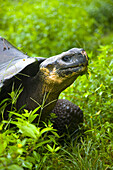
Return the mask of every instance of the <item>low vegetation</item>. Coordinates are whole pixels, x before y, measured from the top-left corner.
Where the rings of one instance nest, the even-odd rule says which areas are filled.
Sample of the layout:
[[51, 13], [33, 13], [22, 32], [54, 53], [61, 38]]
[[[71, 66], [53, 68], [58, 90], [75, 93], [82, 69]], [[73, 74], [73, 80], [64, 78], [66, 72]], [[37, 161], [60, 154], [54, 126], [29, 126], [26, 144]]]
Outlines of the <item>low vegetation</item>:
[[[47, 124], [43, 122], [41, 128], [38, 123], [34, 125], [33, 121], [37, 115], [36, 114], [37, 108], [33, 111], [28, 112], [27, 110], [23, 110], [23, 114], [19, 115], [15, 107], [15, 103], [19, 92], [15, 94], [12, 90], [9, 96], [12, 103], [12, 109], [9, 113], [9, 119], [4, 121], [4, 110], [10, 99], [6, 99], [0, 103], [0, 111], [2, 119], [0, 126], [0, 169], [5, 170], [10, 170], [14, 169], [18, 170], [29, 169], [48, 169], [52, 170], [55, 169], [70, 169], [85, 170], [89, 169], [93, 170], [104, 169], [102, 170], [113, 169], [113, 90], [113, 35], [112, 31], [113, 27], [113, 4], [112, 0], [93, 1], [89, 0], [84, 1], [73, 0], [69, 1], [63, 0], [58, 1], [46, 0], [42, 1], [36, 0], [29, 1], [23, 0], [18, 1], [2, 0], [0, 7], [1, 11], [0, 12], [1, 19], [0, 26], [0, 34], [13, 43], [25, 52], [28, 51], [28, 54], [34, 56], [41, 56], [48, 57], [59, 53], [73, 47], [84, 47], [87, 51], [89, 58], [88, 74], [78, 78], [71, 86], [61, 93], [60, 98], [65, 98], [80, 106], [84, 113], [84, 119], [83, 126], [81, 129], [81, 133], [77, 134], [77, 138], [68, 136], [68, 140], [64, 140], [64, 142], [60, 143], [60, 137], [55, 129], [52, 128], [52, 123], [48, 120]], [[15, 118], [11, 117], [15, 114]]]

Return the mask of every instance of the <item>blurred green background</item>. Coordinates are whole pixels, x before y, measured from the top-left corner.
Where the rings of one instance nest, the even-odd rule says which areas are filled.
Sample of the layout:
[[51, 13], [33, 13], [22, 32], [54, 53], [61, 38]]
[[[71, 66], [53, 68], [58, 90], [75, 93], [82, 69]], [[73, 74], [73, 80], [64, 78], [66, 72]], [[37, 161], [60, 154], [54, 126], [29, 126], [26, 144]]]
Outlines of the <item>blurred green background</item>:
[[68, 1], [64, 0], [54, 0], [56, 1], [48, 0], [5, 0], [1, 0], [0, 9], [0, 35], [4, 37], [18, 47], [29, 54], [31, 56], [42, 56], [49, 57], [57, 54], [67, 50], [73, 47], [83, 47], [86, 51], [91, 52], [91, 51], [96, 52], [100, 44], [101, 45], [105, 45], [111, 43], [113, 40], [113, 0], [100, 0], [102, 1], [94, 0], [72, 0]]
[[[84, 139], [81, 143], [74, 146], [72, 141], [69, 148], [65, 147], [66, 151], [62, 150], [58, 154], [52, 153], [52, 155], [47, 153], [46, 159], [43, 156], [46, 151], [46, 147], [41, 148], [40, 160], [40, 166], [45, 169], [70, 169], [89, 169], [94, 170], [107, 169], [113, 169], [113, 0], [69, 0], [71, 1], [63, 0], [22, 0], [0, 0], [0, 35], [5, 38], [18, 48], [25, 52], [30, 56], [36, 56], [49, 57], [60, 53], [74, 47], [80, 47], [85, 49], [88, 54], [89, 58], [88, 76], [84, 75], [76, 80], [71, 86], [61, 93], [60, 98], [65, 98], [80, 106], [84, 113], [84, 119], [83, 126], [85, 133]], [[38, 166], [37, 159], [36, 161], [23, 156], [23, 152], [18, 154], [21, 159], [17, 160], [14, 156], [15, 152], [9, 150], [13, 144], [16, 148], [16, 137], [14, 143], [9, 144], [6, 151], [4, 151], [4, 159], [1, 159], [4, 168], [4, 160], [6, 161], [6, 166], [9, 167], [9, 162], [14, 163], [20, 166], [23, 160], [29, 164], [25, 166], [23, 163], [21, 167], [31, 168], [28, 167]], [[34, 159], [34, 156], [30, 152], [30, 156]], [[7, 136], [7, 142], [8, 143], [9, 136]], [[38, 151], [34, 147], [34, 151]], [[6, 155], [10, 155], [10, 157], [6, 157]], [[43, 157], [45, 162], [43, 164]], [[71, 167], [69, 166], [71, 161]]]

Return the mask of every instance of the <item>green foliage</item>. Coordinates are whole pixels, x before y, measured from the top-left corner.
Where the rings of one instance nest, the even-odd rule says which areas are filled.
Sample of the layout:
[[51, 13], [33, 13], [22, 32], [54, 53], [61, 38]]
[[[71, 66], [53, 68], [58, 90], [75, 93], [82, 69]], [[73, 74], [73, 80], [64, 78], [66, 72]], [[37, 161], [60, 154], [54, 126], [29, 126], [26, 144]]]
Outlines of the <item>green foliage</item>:
[[[14, 112], [10, 112], [16, 116], [10, 123], [16, 125], [15, 127], [9, 128], [9, 123], [8, 121], [4, 121], [2, 122], [0, 127], [3, 132], [0, 136], [0, 169], [8, 169], [15, 168], [20, 170], [24, 168], [32, 169], [34, 164], [36, 169], [41, 168], [40, 166], [42, 166], [41, 161], [45, 163], [48, 156], [49, 159], [49, 153], [50, 155], [57, 152], [60, 148], [56, 142], [56, 138], [59, 138], [58, 134], [55, 132], [56, 130], [52, 128], [52, 124], [46, 125], [46, 127], [45, 128], [37, 127], [37, 125], [31, 124], [32, 122], [28, 120], [32, 120], [34, 119], [33, 114], [36, 114], [33, 110], [34, 113], [30, 112], [30, 114], [26, 109], [24, 114], [20, 114]], [[51, 136], [48, 132], [50, 133], [51, 131]], [[53, 148], [50, 146], [53, 145]], [[56, 148], [54, 147], [57, 146]]]
[[[93, 170], [98, 169], [113, 169], [113, 90], [113, 35], [112, 31], [113, 27], [113, 0], [104, 0], [100, 1], [96, 0], [72, 0], [68, 1], [64, 0], [58, 0], [54, 1], [50, 0], [46, 0], [42, 1], [38, 0], [5, 0], [1, 0], [0, 7], [0, 34], [25, 52], [27, 51], [30, 56], [43, 56], [48, 57], [59, 53], [73, 47], [83, 47], [88, 53], [90, 59], [89, 62], [88, 74], [78, 78], [75, 83], [65, 90], [60, 96], [60, 98], [65, 98], [80, 106], [84, 113], [84, 120], [83, 124], [84, 134], [80, 134], [76, 140], [72, 140], [68, 143], [64, 142], [64, 146], [60, 146], [58, 143], [59, 136], [53, 128], [51, 122], [44, 123], [45, 126], [39, 127], [39, 123], [35, 124], [32, 122], [37, 116], [36, 111], [42, 106], [40, 106], [33, 111], [24, 110], [21, 115], [15, 108], [15, 104], [18, 97], [22, 90], [21, 88], [14, 93], [13, 89], [9, 95], [11, 99], [4, 99], [0, 104], [0, 111], [2, 120], [4, 120], [4, 110], [9, 103], [12, 103], [12, 107], [9, 113], [9, 120], [0, 122], [0, 169], [6, 170], [7, 169], [11, 170], [14, 169], [20, 170], [25, 169], [57, 169], [72, 169], [82, 170], [89, 169]], [[15, 127], [10, 127], [12, 123]], [[15, 118], [11, 118], [14, 114]], [[78, 138], [80, 138], [80, 142], [78, 142]]]
[[[89, 0], [84, 1], [73, 0], [69, 1], [63, 0], [55, 0], [57, 1], [47, 0], [42, 1], [36, 0], [24, 0], [16, 1], [8, 0], [4, 1], [2, 0], [0, 14], [1, 18], [0, 27], [0, 32], [1, 36], [5, 37], [17, 46], [22, 49], [30, 55], [40, 56], [44, 56], [48, 57], [62, 52], [67, 50], [73, 47], [82, 47], [89, 51], [90, 50], [95, 51], [101, 43], [106, 43], [105, 41], [103, 42], [102, 41], [104, 26], [106, 29], [106, 31], [112, 29], [113, 14], [112, 13], [113, 5], [112, 0], [106, 1], [102, 0], [101, 2]], [[113, 41], [113, 35], [112, 38]]]
[[[84, 121], [83, 125], [85, 130], [85, 134], [84, 141], [80, 141], [82, 142], [82, 146], [80, 146], [78, 153], [75, 149], [74, 154], [77, 156], [73, 158], [77, 159], [79, 163], [76, 162], [77, 166], [83, 167], [83, 169], [89, 169], [87, 168], [96, 169], [101, 169], [107, 167], [113, 168], [113, 113], [113, 60], [113, 50], [112, 45], [113, 44], [105, 46], [101, 46], [99, 50], [99, 53], [96, 59], [90, 61], [88, 70], [89, 74], [88, 77], [85, 75], [77, 79], [74, 84], [63, 92], [60, 97], [67, 98], [72, 101], [76, 104], [80, 106], [84, 112]], [[91, 59], [93, 54], [89, 54], [90, 60]]]
[[[15, 109], [9, 113], [10, 121], [8, 122], [5, 121], [1, 122], [0, 129], [2, 132], [0, 135], [0, 169], [10, 169], [15, 168], [20, 170], [25, 168], [32, 169], [42, 169], [40, 168], [49, 169], [76, 169], [80, 170], [89, 169], [104, 169], [113, 168], [113, 120], [112, 116], [113, 112], [113, 93], [112, 89], [113, 85], [113, 53], [112, 44], [105, 46], [101, 46], [97, 58], [92, 60], [94, 54], [92, 53], [89, 55], [90, 61], [88, 70], [89, 74], [78, 78], [75, 83], [68, 88], [61, 94], [60, 98], [66, 98], [73, 102], [81, 107], [84, 112], [84, 120], [83, 124], [84, 132], [84, 138], [80, 133], [80, 143], [78, 143], [78, 140], [74, 141], [72, 140], [67, 144], [65, 143], [64, 147], [59, 146], [57, 141], [59, 137], [53, 128], [51, 123], [45, 124], [45, 127], [40, 127], [32, 123], [34, 119], [38, 116], [36, 112], [40, 107], [40, 106], [33, 111], [29, 112], [26, 109], [21, 115], [15, 112]], [[8, 127], [12, 122], [16, 127], [14, 128]], [[15, 115], [15, 119], [11, 119], [13, 114]], [[7, 100], [3, 101], [6, 102]]]
[[94, 18], [96, 22], [95, 23], [95, 27], [97, 28], [99, 24], [100, 26], [101, 24], [101, 26], [105, 32], [110, 28], [113, 29], [113, 15], [112, 11], [113, 7], [113, 1], [111, 0], [106, 0], [102, 1], [92, 1], [91, 4], [90, 4], [88, 9], [87, 9], [90, 16]]

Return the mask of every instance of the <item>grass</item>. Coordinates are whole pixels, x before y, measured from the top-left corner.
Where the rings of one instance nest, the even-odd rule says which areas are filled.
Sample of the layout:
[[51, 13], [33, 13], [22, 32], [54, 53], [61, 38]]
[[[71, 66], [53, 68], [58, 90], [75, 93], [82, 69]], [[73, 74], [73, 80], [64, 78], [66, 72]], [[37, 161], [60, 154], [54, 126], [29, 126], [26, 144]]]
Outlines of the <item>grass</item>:
[[[92, 60], [89, 64], [89, 73], [88, 78], [85, 76], [79, 77], [73, 85], [65, 90], [60, 96], [60, 98], [67, 98], [78, 105], [83, 109], [84, 113], [84, 118], [83, 127], [84, 133], [77, 134], [77, 137], [74, 141], [71, 137], [68, 141], [64, 140], [63, 145], [59, 142], [59, 136], [56, 131], [52, 127], [53, 124], [48, 120], [48, 124], [44, 123], [44, 126], [40, 127], [38, 124], [34, 124], [33, 121], [37, 115], [36, 116], [36, 111], [40, 108], [37, 108], [33, 111], [29, 112], [25, 109], [21, 115], [13, 108], [15, 107], [14, 92], [11, 93], [12, 101], [14, 107], [12, 107], [12, 111], [9, 112], [10, 117], [9, 121], [3, 120], [0, 125], [0, 169], [4, 170], [8, 169], [9, 170], [15, 169], [19, 170], [26, 169], [64, 169], [69, 170], [73, 169], [82, 170], [89, 169], [93, 170], [104, 169], [113, 169], [113, 120], [112, 116], [113, 110], [112, 79], [113, 69], [112, 65], [113, 61], [112, 59], [113, 53], [112, 45], [108, 46], [101, 46], [99, 50], [99, 54], [96, 60]], [[4, 104], [1, 110], [2, 115], [6, 105]], [[10, 124], [14, 124], [16, 126], [11, 127]], [[15, 115], [15, 118], [12, 118], [12, 115]], [[6, 103], [7, 99], [3, 102]], [[93, 56], [90, 54], [90, 58]], [[21, 91], [18, 91], [17, 95]]]
[[[52, 123], [49, 121], [40, 127], [38, 124], [34, 124], [33, 121], [37, 115], [36, 114], [37, 109], [29, 112], [24, 109], [21, 115], [16, 111], [15, 104], [18, 96], [21, 92], [21, 88], [15, 94], [13, 90], [8, 99], [6, 99], [0, 103], [0, 112], [2, 121], [0, 123], [0, 170], [10, 170], [14, 169], [19, 170], [27, 169], [40, 170], [55, 170], [59, 169], [68, 170], [74, 169], [79, 170], [113, 170], [113, 89], [113, 35], [112, 31], [113, 27], [113, 4], [112, 0], [93, 1], [89, 0], [81, 1], [72, 1], [60, 0], [55, 1], [47, 0], [42, 1], [36, 0], [29, 1], [23, 0], [20, 1], [2, 0], [0, 7], [1, 20], [0, 25], [0, 34], [13, 43], [20, 49], [24, 49], [28, 52], [30, 56], [43, 56], [48, 57], [62, 52], [74, 47], [82, 47], [88, 52], [89, 62], [88, 74], [78, 78], [71, 86], [61, 93], [60, 98], [66, 98], [80, 107], [84, 113], [84, 118], [82, 130], [84, 133], [77, 134], [77, 138], [75, 140], [69, 137], [69, 140], [64, 140], [63, 145], [59, 141], [59, 136], [56, 131], [52, 127]], [[4, 120], [4, 112], [6, 105], [11, 102], [13, 104], [7, 121]], [[15, 114], [15, 118], [11, 117]]]

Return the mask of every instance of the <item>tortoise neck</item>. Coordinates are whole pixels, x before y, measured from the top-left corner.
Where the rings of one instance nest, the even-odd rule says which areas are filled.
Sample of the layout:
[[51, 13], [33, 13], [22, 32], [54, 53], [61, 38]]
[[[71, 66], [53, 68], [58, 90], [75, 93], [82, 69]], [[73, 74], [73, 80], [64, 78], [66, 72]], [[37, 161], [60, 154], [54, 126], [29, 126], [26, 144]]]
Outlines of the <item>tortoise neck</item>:
[[18, 103], [18, 107], [19, 109], [21, 105], [22, 106], [26, 104], [26, 109], [31, 110], [33, 110], [40, 105], [44, 108], [43, 111], [43, 116], [44, 118], [45, 114], [47, 114], [51, 113], [52, 110], [56, 104], [59, 94], [60, 93], [56, 93], [52, 92], [52, 88], [49, 90], [46, 85], [44, 81], [45, 79], [46, 78], [42, 77], [43, 75], [39, 73], [35, 77], [31, 79], [26, 82], [25, 81], [24, 88], [24, 89], [21, 95], [20, 95], [17, 105]]
[[[55, 100], [56, 102], [60, 93], [54, 91], [53, 88], [55, 88], [51, 86], [51, 89], [49, 85], [45, 83], [45, 77], [41, 74], [40, 73], [34, 78], [33, 82], [34, 80], [35, 86], [35, 93], [31, 93], [34, 94], [35, 94], [34, 97], [37, 96], [37, 100], [39, 100], [40, 104], [43, 105], [49, 105], [47, 106], [52, 105], [50, 106], [54, 105], [51, 103], [56, 103]], [[39, 98], [40, 95], [40, 100]]]

